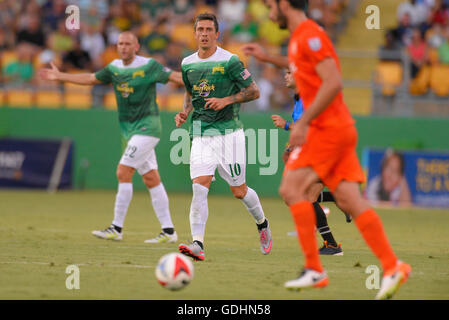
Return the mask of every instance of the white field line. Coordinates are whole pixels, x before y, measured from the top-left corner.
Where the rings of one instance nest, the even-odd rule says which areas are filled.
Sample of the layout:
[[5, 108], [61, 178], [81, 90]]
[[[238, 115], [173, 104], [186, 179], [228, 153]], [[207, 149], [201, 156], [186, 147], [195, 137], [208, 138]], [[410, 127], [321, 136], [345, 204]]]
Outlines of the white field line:
[[[79, 263], [73, 263], [73, 265], [75, 265], [79, 267], [81, 266], [102, 267], [126, 268], [150, 269], [156, 268], [154, 267], [156, 266], [145, 265], [123, 264], [89, 264], [83, 263], [77, 264]], [[52, 264], [48, 262], [28, 261], [1, 261], [0, 264], [8, 264], [15, 265], [13, 264], [32, 265], [46, 265], [50, 266]]]

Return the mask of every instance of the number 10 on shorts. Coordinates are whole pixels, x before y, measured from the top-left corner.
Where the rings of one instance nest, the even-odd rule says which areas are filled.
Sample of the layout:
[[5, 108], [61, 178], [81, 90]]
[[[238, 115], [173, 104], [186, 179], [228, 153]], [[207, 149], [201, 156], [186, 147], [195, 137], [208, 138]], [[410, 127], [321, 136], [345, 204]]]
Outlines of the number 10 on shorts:
[[229, 164], [230, 171], [231, 173], [231, 177], [234, 178], [235, 176], [239, 176], [241, 173], [241, 168], [239, 164], [237, 163], [233, 164], [235, 165]]

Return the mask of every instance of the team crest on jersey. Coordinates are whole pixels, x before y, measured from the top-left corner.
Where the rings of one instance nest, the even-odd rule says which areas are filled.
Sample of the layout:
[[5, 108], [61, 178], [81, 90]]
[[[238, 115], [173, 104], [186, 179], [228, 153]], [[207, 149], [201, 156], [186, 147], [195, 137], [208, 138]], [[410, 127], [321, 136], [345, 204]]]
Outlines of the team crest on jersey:
[[308, 39], [308, 44], [311, 50], [314, 51], [318, 51], [320, 50], [322, 46], [321, 41], [319, 37], [315, 37]]
[[194, 85], [193, 88], [194, 91], [198, 91], [198, 94], [203, 97], [207, 97], [209, 96], [211, 92], [215, 90], [215, 88], [214, 84], [209, 84], [207, 79], [203, 79], [201, 80], [200, 80], [198, 85]]

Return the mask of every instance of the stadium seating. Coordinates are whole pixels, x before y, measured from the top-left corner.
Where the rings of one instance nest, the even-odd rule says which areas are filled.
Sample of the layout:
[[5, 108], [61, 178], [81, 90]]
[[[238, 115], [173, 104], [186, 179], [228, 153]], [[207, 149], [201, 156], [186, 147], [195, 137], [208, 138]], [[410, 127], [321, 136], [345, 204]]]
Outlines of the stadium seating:
[[428, 91], [430, 82], [431, 68], [427, 66], [423, 66], [420, 70], [415, 78], [411, 80], [409, 90], [410, 94], [415, 95], [419, 95], [426, 94]]
[[117, 103], [114, 91], [110, 90], [104, 97], [104, 107], [109, 110], [117, 110]]
[[6, 99], [8, 107], [32, 107], [34, 103], [34, 95], [32, 91], [31, 90], [23, 89], [11, 89], [7, 91], [7, 99]]
[[91, 108], [92, 103], [91, 86], [86, 86], [73, 84], [69, 83], [64, 83], [64, 99], [65, 107], [69, 109], [87, 109]]
[[169, 95], [167, 100], [166, 102], [167, 104], [165, 110], [172, 111], [182, 111], [184, 100], [184, 94], [182, 93], [175, 93]]
[[46, 108], [61, 108], [63, 105], [63, 97], [61, 93], [59, 91], [55, 90], [51, 90], [45, 89], [47, 90], [40, 90], [36, 92], [35, 99], [35, 104], [37, 107]]
[[449, 66], [439, 65], [435, 66], [431, 66], [430, 76], [430, 86], [433, 92], [437, 95], [442, 97], [446, 97], [449, 96]]
[[382, 86], [382, 94], [385, 96], [391, 96], [395, 95], [397, 88], [401, 85], [403, 73], [403, 68], [400, 62], [396, 62], [384, 61], [380, 61], [377, 66], [376, 71], [375, 81]]

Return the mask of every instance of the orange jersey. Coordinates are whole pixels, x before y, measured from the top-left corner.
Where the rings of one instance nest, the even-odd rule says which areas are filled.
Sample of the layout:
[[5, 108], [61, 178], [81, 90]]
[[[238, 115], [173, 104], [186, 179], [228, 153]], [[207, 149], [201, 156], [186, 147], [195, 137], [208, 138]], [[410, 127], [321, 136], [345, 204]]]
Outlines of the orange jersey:
[[[333, 58], [340, 71], [340, 64], [332, 43], [330, 39], [322, 28], [312, 20], [308, 19], [300, 24], [293, 33], [289, 42], [288, 53], [290, 68], [294, 75], [297, 87], [303, 101], [306, 110], [313, 102], [322, 82], [315, 69], [316, 65], [326, 58]], [[340, 127], [355, 123], [346, 105], [343, 100], [343, 95], [341, 91], [334, 99], [326, 109], [311, 122], [311, 126], [324, 127]]]

